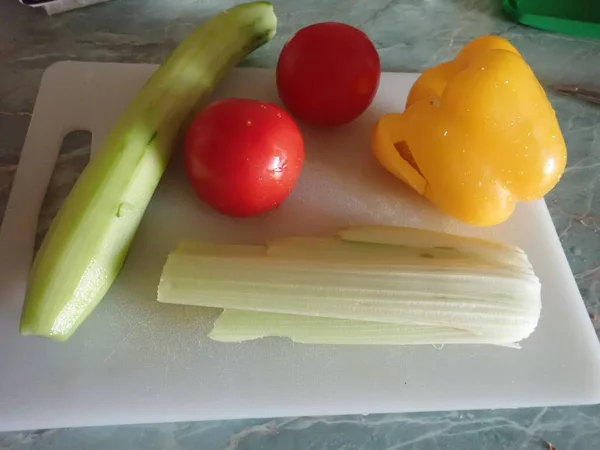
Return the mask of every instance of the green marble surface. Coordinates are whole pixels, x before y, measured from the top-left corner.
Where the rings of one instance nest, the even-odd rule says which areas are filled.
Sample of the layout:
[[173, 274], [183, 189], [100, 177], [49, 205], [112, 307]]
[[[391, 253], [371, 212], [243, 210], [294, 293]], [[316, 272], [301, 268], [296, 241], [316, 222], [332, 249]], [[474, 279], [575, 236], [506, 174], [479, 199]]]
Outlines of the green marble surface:
[[[313, 449], [426, 449], [545, 449], [550, 441], [559, 450], [588, 450], [600, 448], [600, 406], [587, 406], [503, 411], [489, 411], [208, 422], [0, 433], [0, 449], [20, 450], [31, 448], [49, 450], [90, 449]], [[0, 219], [3, 214], [42, 72], [53, 62], [68, 59], [98, 61], [159, 62], [205, 17], [236, 2], [225, 0], [118, 0], [52, 17], [20, 5], [17, 0], [4, 0], [0, 5]], [[244, 64], [272, 68], [284, 42], [295, 30], [309, 23], [330, 20], [341, 21], [360, 27], [375, 41], [385, 71], [418, 71], [452, 57], [463, 44], [479, 35], [492, 33], [507, 37], [520, 50], [543, 82], [600, 83], [600, 41], [562, 36], [533, 30], [511, 22], [501, 11], [501, 0], [274, 0], [280, 23], [275, 42], [254, 53]], [[568, 167], [561, 183], [547, 198], [549, 209], [596, 330], [600, 330], [600, 321], [594, 319], [600, 307], [600, 107], [551, 94], [569, 149]], [[42, 214], [50, 219], [86, 161], [86, 146], [76, 136], [60, 158]]]

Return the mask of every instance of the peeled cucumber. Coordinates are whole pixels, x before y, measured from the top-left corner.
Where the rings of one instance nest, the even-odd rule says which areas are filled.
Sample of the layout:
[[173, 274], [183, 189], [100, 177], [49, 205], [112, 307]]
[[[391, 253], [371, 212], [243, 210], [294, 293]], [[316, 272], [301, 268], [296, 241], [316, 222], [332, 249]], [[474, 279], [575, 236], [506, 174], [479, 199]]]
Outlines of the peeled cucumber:
[[271, 39], [275, 35], [277, 21], [271, 3], [255, 2], [240, 5], [223, 12], [204, 23], [180, 44], [143, 87], [105, 141], [99, 153], [86, 167], [54, 220], [33, 264], [20, 325], [21, 334], [38, 335], [62, 341], [70, 337], [104, 296], [120, 271], [139, 223], [177, 143], [178, 138], [194, 113], [229, 69], [254, 50]]

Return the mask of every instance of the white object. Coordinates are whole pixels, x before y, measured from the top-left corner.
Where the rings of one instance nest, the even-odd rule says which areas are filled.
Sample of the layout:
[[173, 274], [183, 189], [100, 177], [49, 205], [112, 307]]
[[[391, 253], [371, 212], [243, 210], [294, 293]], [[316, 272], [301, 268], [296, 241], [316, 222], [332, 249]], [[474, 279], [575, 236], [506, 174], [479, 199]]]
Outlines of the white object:
[[[107, 297], [67, 343], [18, 335], [18, 324], [34, 242], [37, 216], [64, 134], [77, 129], [91, 130], [94, 151], [116, 119], [156, 66], [67, 62], [52, 66], [44, 76], [0, 233], [0, 420], [1, 430], [213, 419], [515, 407], [593, 403], [600, 401], [600, 347], [544, 202], [519, 205], [513, 217], [503, 225], [482, 229], [468, 227], [444, 216], [382, 169], [370, 153], [370, 129], [381, 113], [401, 110], [415, 74], [383, 74], [377, 98], [371, 108], [353, 124], [333, 130], [303, 128], [308, 158], [296, 190], [280, 209], [253, 219], [237, 220], [218, 215], [197, 200], [183, 173], [181, 158], [176, 157], [165, 175], [147, 211], [123, 270]], [[207, 309], [158, 304], [155, 299], [160, 272], [167, 255], [181, 239], [210, 239], [221, 242], [262, 243], [268, 238], [290, 235], [327, 233], [350, 224], [392, 224], [434, 229], [492, 238], [523, 247], [542, 282], [542, 315], [537, 331], [522, 343], [522, 350], [486, 346], [398, 347], [300, 345], [276, 338], [240, 344], [213, 343], [206, 336], [217, 313]], [[249, 97], [277, 102], [273, 70], [234, 69], [214, 95]]]
[[48, 15], [54, 15], [71, 10], [80, 8], [107, 1], [109, 0], [49, 0], [42, 3], [34, 4], [30, 4], [26, 2], [21, 1], [28, 6], [39, 7], [43, 7]]

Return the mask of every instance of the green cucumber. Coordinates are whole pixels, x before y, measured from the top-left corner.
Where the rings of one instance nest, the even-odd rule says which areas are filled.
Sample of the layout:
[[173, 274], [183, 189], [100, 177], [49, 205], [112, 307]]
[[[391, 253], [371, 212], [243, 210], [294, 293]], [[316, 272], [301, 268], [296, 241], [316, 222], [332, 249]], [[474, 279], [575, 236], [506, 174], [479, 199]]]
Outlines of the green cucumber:
[[38, 335], [62, 341], [70, 337], [105, 295], [121, 269], [131, 242], [146, 208], [176, 146], [179, 136], [195, 112], [228, 70], [255, 49], [270, 40], [275, 34], [277, 20], [271, 3], [255, 2], [240, 5], [223, 12], [204, 23], [180, 44], [143, 87], [105, 141], [98, 155], [90, 161], [57, 214], [33, 264], [19, 329], [23, 335]]

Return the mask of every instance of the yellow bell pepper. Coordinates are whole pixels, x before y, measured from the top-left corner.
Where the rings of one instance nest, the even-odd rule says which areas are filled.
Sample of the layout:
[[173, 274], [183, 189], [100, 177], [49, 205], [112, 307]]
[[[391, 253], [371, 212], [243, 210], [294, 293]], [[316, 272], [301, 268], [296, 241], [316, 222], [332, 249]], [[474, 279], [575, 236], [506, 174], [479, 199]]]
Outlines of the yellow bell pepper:
[[517, 202], [540, 199], [558, 183], [566, 164], [566, 147], [553, 109], [535, 75], [516, 49], [501, 37], [487, 36], [470, 41], [458, 54], [455, 59], [426, 70], [411, 87], [404, 114], [387, 114], [378, 121], [373, 134], [373, 152], [385, 168], [428, 199], [443, 212], [469, 224], [485, 226], [501, 223], [511, 216]]

